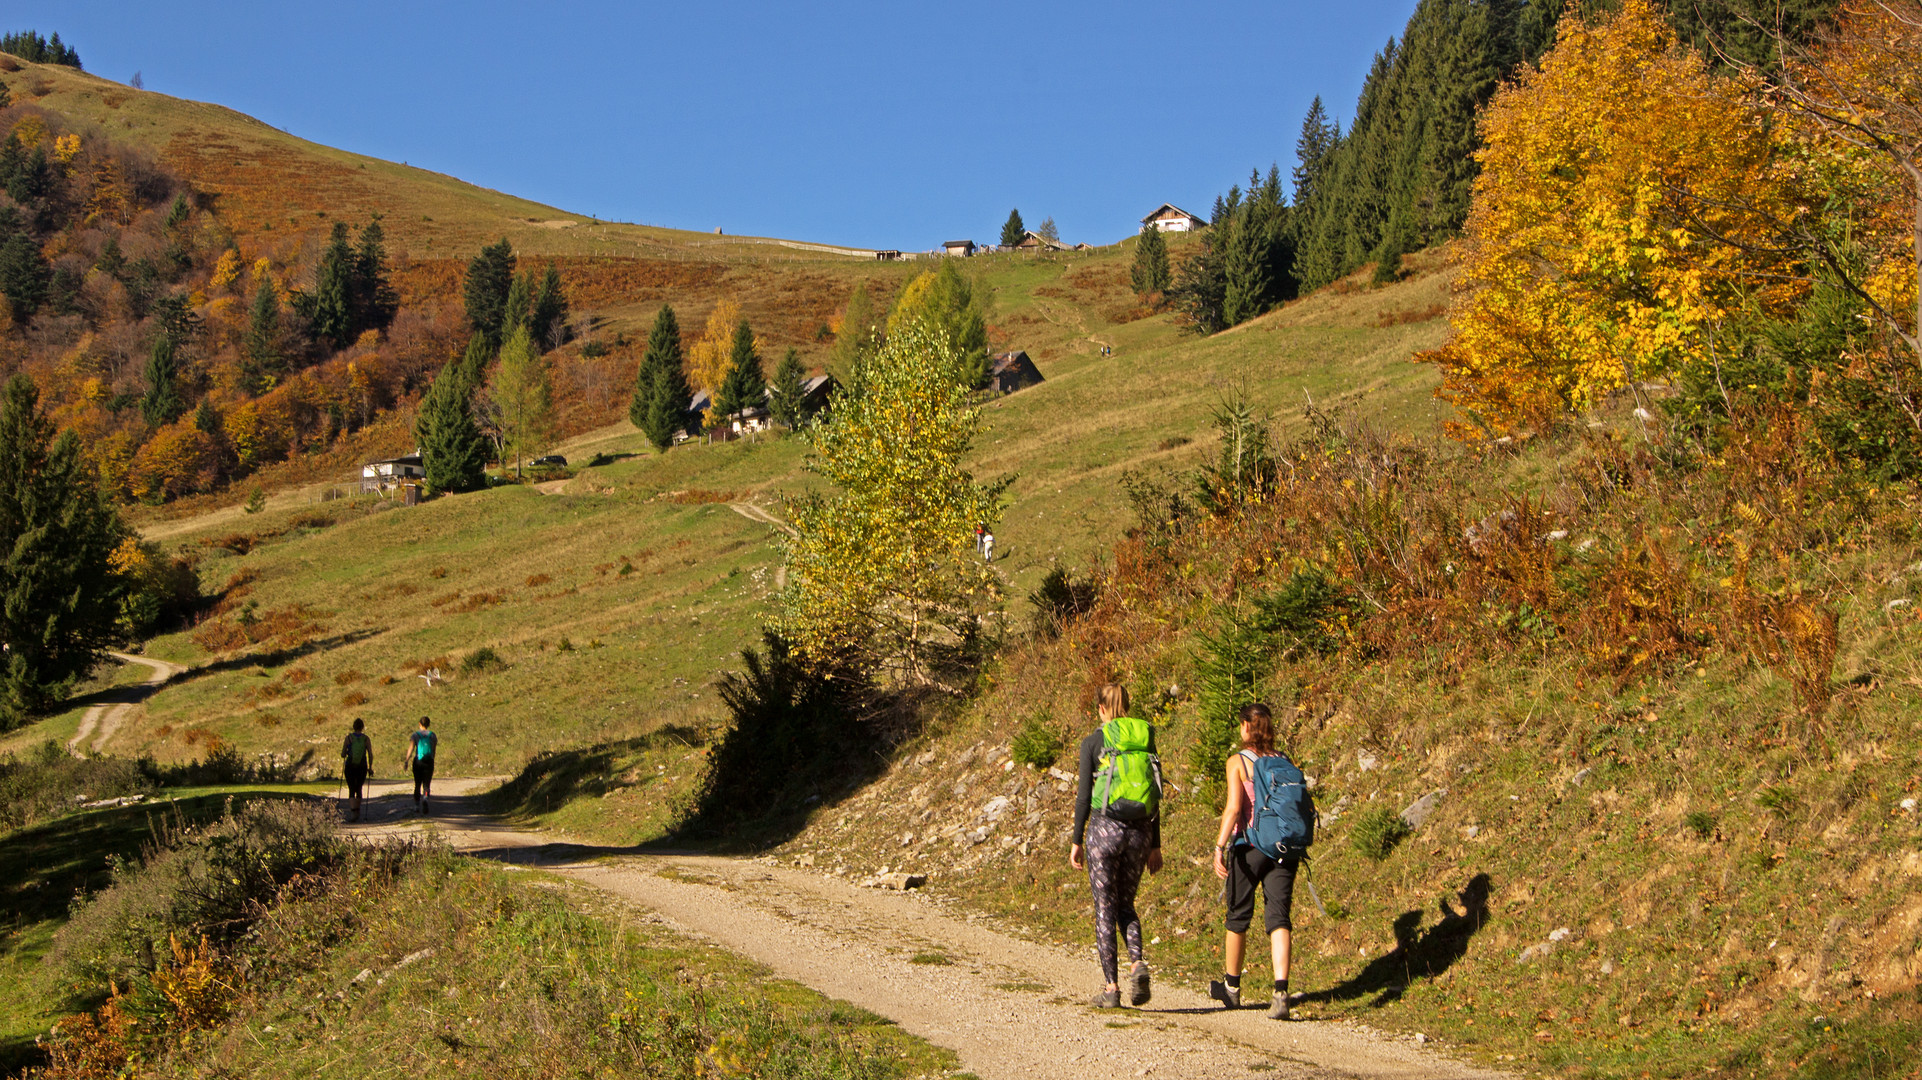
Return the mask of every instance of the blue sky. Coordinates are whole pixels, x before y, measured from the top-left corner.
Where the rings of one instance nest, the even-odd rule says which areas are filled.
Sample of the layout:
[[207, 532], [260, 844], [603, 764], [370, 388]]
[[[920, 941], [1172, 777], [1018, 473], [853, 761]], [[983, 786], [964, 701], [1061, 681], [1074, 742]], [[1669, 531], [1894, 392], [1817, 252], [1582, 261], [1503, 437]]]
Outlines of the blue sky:
[[226, 105], [317, 142], [426, 167], [578, 213], [672, 227], [917, 250], [962, 237], [990, 243], [1013, 206], [1032, 227], [1052, 215], [1066, 241], [1114, 242], [1162, 200], [1205, 215], [1215, 195], [1273, 161], [1288, 170], [1301, 119], [1316, 93], [1345, 122], [1373, 54], [1405, 25], [1415, 0], [1233, 2], [1205, 10], [1137, 3], [814, 4], [428, 3], [47, 3], [15, 0], [0, 30], [59, 31], [91, 72], [125, 82], [138, 70], [147, 89]]

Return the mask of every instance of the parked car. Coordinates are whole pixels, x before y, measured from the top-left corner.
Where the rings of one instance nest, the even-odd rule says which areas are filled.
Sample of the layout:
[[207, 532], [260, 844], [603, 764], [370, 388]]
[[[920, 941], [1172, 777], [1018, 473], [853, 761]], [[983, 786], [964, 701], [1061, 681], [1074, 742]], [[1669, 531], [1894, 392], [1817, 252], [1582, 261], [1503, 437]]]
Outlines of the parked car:
[[534, 459], [530, 464], [534, 467], [564, 467], [568, 464], [566, 458], [561, 455], [547, 455]]

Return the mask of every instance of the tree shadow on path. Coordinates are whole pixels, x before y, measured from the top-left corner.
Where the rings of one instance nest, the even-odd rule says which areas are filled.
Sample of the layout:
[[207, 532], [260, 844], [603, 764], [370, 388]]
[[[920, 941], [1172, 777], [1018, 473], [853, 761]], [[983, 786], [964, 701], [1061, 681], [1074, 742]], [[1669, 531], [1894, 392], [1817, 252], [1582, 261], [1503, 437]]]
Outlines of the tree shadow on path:
[[1378, 1009], [1399, 999], [1414, 979], [1440, 975], [1466, 954], [1471, 939], [1490, 919], [1489, 899], [1492, 888], [1488, 874], [1477, 873], [1459, 895], [1459, 911], [1445, 897], [1439, 903], [1441, 918], [1432, 926], [1421, 930], [1423, 914], [1419, 909], [1405, 912], [1393, 920], [1396, 948], [1370, 962], [1355, 975], [1326, 990], [1308, 994], [1304, 1000], [1333, 1004], [1373, 995], [1367, 1006]]

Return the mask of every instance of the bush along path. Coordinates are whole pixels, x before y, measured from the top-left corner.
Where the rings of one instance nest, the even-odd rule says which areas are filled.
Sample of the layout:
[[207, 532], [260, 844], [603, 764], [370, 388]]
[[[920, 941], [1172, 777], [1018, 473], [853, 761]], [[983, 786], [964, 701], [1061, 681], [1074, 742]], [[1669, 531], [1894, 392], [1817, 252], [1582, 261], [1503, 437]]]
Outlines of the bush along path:
[[1415, 1042], [1345, 1022], [1271, 1022], [1258, 1007], [1222, 1012], [1195, 987], [1161, 984], [1143, 1009], [1096, 1010], [1085, 1003], [1097, 979], [1092, 956], [1015, 937], [943, 906], [898, 874], [894, 890], [857, 887], [842, 880], [752, 859], [579, 844], [505, 825], [483, 812], [478, 781], [438, 780], [432, 818], [416, 815], [407, 785], [370, 784], [364, 821], [352, 830], [369, 839], [430, 829], [464, 854], [534, 867], [583, 883], [807, 986], [895, 1021], [906, 1031], [957, 1053], [965, 1069], [980, 1077], [1081, 1079], [1089, 1075], [1215, 1077], [1491, 1078], [1503, 1075], [1452, 1061]]

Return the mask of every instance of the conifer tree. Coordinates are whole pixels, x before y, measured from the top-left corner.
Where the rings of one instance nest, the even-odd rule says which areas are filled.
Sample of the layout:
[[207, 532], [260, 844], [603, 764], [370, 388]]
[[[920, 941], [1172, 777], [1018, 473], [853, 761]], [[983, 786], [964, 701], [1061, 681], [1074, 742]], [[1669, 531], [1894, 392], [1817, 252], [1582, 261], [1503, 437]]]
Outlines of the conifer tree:
[[517, 479], [521, 474], [522, 460], [543, 451], [552, 437], [553, 415], [551, 377], [546, 358], [534, 347], [526, 325], [513, 328], [502, 344], [499, 363], [490, 388], [490, 397], [500, 416], [503, 451], [514, 455]]
[[52, 420], [38, 407], [38, 392], [32, 380], [22, 372], [11, 377], [0, 394], [0, 727], [12, 727], [61, 700], [73, 683], [94, 667], [118, 637], [117, 623], [124, 584], [112, 568], [111, 555], [129, 535], [81, 457], [79, 439], [70, 431], [55, 438]]
[[280, 305], [276, 289], [271, 281], [263, 281], [257, 284], [242, 351], [241, 366], [242, 384], [249, 393], [258, 394], [275, 385], [286, 370], [280, 337]]
[[353, 280], [358, 262], [349, 241], [346, 223], [335, 222], [328, 247], [322, 256], [314, 292], [306, 303], [310, 329], [315, 339], [329, 342], [336, 348], [344, 348], [354, 341]]
[[3, 81], [0, 81], [0, 109], [4, 109], [10, 106], [11, 102], [11, 97], [9, 89]]
[[23, 227], [13, 232], [0, 245], [0, 292], [5, 294], [16, 317], [28, 317], [34, 314], [45, 300], [51, 273], [39, 247]]
[[882, 322], [875, 311], [864, 281], [856, 285], [849, 298], [828, 364], [843, 382], [852, 382], [863, 358], [873, 353], [884, 338]]
[[503, 238], [494, 245], [484, 247], [470, 263], [464, 289], [465, 310], [470, 328], [484, 337], [490, 351], [498, 351], [502, 338], [502, 320], [508, 293], [513, 283], [515, 259], [511, 245], [507, 239]]
[[629, 411], [629, 420], [645, 433], [658, 450], [666, 450], [672, 443], [673, 433], [682, 427], [691, 392], [687, 383], [678, 320], [671, 306], [664, 304], [656, 316], [636, 378], [636, 384]]
[[1145, 297], [1167, 293], [1171, 284], [1170, 269], [1166, 241], [1158, 227], [1149, 226], [1140, 233], [1131, 274], [1132, 289], [1138, 296]]
[[744, 317], [736, 324], [727, 373], [716, 395], [716, 418], [723, 421], [731, 415], [762, 404], [766, 394], [766, 382], [761, 359], [758, 354], [752, 328]]
[[1000, 238], [1000, 247], [1010, 248], [1019, 244], [1026, 237], [1026, 229], [1018, 209], [1013, 209], [1002, 228]]
[[987, 358], [989, 345], [984, 301], [971, 282], [959, 269], [955, 260], [943, 260], [938, 269], [922, 273], [900, 292], [886, 322], [890, 337], [917, 322], [946, 335], [964, 361], [971, 389], [986, 386], [989, 372]]
[[376, 213], [360, 233], [358, 249], [355, 256], [352, 283], [352, 306], [357, 332], [367, 329], [383, 329], [390, 325], [399, 307], [398, 297], [389, 280], [384, 248], [384, 231], [380, 223], [380, 216]]
[[538, 347], [544, 350], [559, 346], [566, 332], [569, 306], [558, 267], [550, 261], [535, 293], [530, 324], [533, 339]]
[[155, 338], [145, 370], [148, 389], [141, 403], [142, 415], [150, 427], [158, 428], [170, 423], [186, 410], [177, 386], [178, 369], [174, 342], [170, 336], [162, 334]]
[[477, 333], [471, 340], [465, 355], [446, 364], [422, 400], [413, 428], [422, 453], [428, 487], [435, 492], [455, 493], [475, 490], [485, 485], [485, 469], [488, 458], [488, 443], [472, 417], [472, 398], [479, 381], [478, 370], [485, 364], [488, 352], [484, 339]]
[[776, 369], [769, 390], [769, 408], [772, 419], [790, 431], [797, 430], [807, 419], [803, 397], [805, 372], [796, 349], [789, 346]]
[[685, 374], [678, 374], [664, 366], [655, 370], [647, 400], [647, 411], [639, 425], [657, 450], [664, 451], [672, 445], [675, 434], [688, 426], [688, 395]]
[[534, 289], [531, 270], [518, 274], [513, 278], [503, 307], [502, 318], [502, 335], [504, 339], [517, 329], [531, 327]]

